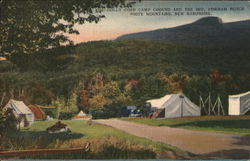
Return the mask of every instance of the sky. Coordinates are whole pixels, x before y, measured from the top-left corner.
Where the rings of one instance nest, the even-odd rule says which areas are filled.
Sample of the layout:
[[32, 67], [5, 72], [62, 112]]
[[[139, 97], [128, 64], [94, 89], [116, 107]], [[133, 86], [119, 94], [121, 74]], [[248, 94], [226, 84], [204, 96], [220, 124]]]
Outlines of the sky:
[[[212, 16], [220, 17], [224, 23], [245, 20], [250, 20], [250, 2], [244, 1], [161, 1], [157, 0], [157, 1], [142, 0], [142, 2], [136, 4], [131, 8], [126, 10], [122, 9], [121, 11], [116, 10], [108, 11], [103, 11], [103, 13], [106, 17], [96, 24], [97, 23], [86, 23], [82, 25], [76, 25], [75, 28], [79, 30], [80, 34], [78, 35], [70, 35], [69, 38], [74, 41], [75, 44], [83, 42], [93, 41], [98, 40], [112, 40], [120, 36], [125, 34], [146, 31], [158, 29], [163, 28], [168, 28], [190, 23], [191, 23], [203, 17]], [[160, 15], [150, 16], [146, 14], [155, 14], [156, 10], [166, 10], [160, 13], [170, 14], [165, 12], [171, 12], [172, 16], [166, 15]], [[187, 15], [187, 12], [195, 12], [200, 8], [205, 9], [202, 11], [197, 11], [202, 13], [206, 12], [208, 14], [202, 15]], [[193, 11], [184, 10], [187, 8], [191, 9], [192, 7]], [[183, 13], [183, 15], [175, 15], [176, 12], [178, 14]], [[181, 11], [179, 10], [181, 7]]]

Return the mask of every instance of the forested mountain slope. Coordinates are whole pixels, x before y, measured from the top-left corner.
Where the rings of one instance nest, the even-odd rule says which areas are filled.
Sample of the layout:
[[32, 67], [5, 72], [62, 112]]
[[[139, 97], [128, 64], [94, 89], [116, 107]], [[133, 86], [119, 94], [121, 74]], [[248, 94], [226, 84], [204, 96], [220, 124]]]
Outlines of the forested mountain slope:
[[[42, 52], [31, 54], [16, 54], [9, 57], [7, 61], [0, 61], [0, 93], [5, 95], [4, 102], [11, 98], [23, 100], [27, 103], [46, 105], [60, 106], [63, 112], [68, 112], [77, 111], [76, 108], [94, 109], [118, 108], [127, 105], [141, 105], [145, 100], [163, 96], [168, 93], [182, 92], [198, 104], [198, 99], [200, 95], [205, 97], [210, 93], [215, 96], [219, 95], [223, 97], [223, 102], [227, 105], [227, 98], [228, 94], [234, 94], [240, 92], [244, 92], [250, 89], [250, 51], [245, 49], [235, 49], [208, 47], [198, 47], [165, 43], [152, 41], [130, 40], [119, 40], [115, 41], [101, 41], [84, 43], [74, 46], [70, 46], [46, 50]], [[113, 109], [114, 113], [106, 112], [113, 117], [118, 112]], [[67, 107], [72, 105], [72, 109]]]
[[223, 23], [221, 19], [217, 17], [206, 17], [200, 19], [193, 23], [175, 27], [171, 28], [158, 29], [158, 30], [135, 33], [124, 35], [117, 38], [118, 40], [123, 39], [147, 40], [159, 41], [160, 42], [176, 43], [188, 45], [199, 46], [212, 46], [221, 47], [221, 46], [229, 48], [238, 48], [236, 49], [245, 48], [249, 48], [250, 40], [250, 20], [240, 21], [237, 22]]

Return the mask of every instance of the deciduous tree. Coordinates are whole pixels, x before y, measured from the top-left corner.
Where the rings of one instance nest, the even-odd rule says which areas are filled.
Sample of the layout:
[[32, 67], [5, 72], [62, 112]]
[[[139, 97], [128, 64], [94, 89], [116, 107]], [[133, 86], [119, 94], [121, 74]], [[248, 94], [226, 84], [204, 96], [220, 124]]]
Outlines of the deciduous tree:
[[130, 6], [132, 3], [126, 3], [125, 0], [63, 0], [65, 1], [57, 0], [0, 0], [0, 54], [3, 55], [17, 53], [30, 53], [51, 47], [55, 47], [64, 44], [72, 43], [65, 34], [80, 34], [75, 27], [76, 24], [83, 24], [87, 22], [98, 22], [105, 16], [99, 12], [95, 12], [95, 9], [105, 8]]

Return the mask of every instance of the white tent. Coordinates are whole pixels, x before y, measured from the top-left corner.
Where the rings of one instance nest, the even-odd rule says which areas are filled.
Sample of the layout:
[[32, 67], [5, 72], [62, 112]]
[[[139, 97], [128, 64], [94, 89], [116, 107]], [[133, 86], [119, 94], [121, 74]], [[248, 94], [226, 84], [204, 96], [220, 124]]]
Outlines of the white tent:
[[229, 95], [229, 115], [243, 115], [249, 111], [250, 109], [250, 91], [248, 92], [236, 95]]
[[82, 110], [76, 115], [79, 117], [86, 116], [86, 112], [85, 114]]
[[18, 101], [14, 100], [11, 99], [6, 105], [4, 108], [6, 110], [10, 108], [11, 109], [12, 109], [13, 114], [18, 121], [19, 122], [19, 126], [22, 127], [26, 127], [33, 123], [35, 118], [34, 114], [33, 113], [22, 101]]
[[93, 117], [90, 115], [88, 115], [81, 110], [77, 115], [72, 118], [72, 120], [89, 120]]
[[172, 95], [167, 95], [163, 97], [158, 99], [149, 100], [146, 102], [151, 104], [151, 110], [152, 112], [161, 110], [164, 111], [165, 109], [165, 118], [172, 118], [188, 116], [199, 116], [201, 115], [201, 111], [200, 107], [199, 107], [190, 101], [186, 96], [179, 94], [170, 94]]

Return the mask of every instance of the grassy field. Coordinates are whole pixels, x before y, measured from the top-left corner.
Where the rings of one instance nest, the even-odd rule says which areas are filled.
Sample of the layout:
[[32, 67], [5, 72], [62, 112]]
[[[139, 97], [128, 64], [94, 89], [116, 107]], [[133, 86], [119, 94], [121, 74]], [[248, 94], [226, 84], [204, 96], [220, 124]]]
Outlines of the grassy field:
[[[72, 132], [69, 134], [50, 134], [46, 133], [46, 128], [56, 123], [53, 121], [38, 121], [33, 124], [27, 129], [22, 129], [18, 134], [13, 134], [10, 136], [13, 140], [12, 141], [13, 144], [5, 150], [9, 150], [38, 149], [49, 149], [72, 148], [77, 148], [86, 147], [88, 143], [90, 146], [88, 150], [89, 151], [84, 154], [84, 158], [81, 154], [80, 157], [76, 155], [68, 157], [71, 159], [83, 158], [90, 159], [115, 159], [119, 158], [124, 159], [141, 159], [160, 158], [165, 157], [164, 154], [168, 152], [178, 156], [186, 156], [187, 153], [176, 148], [164, 144], [151, 141], [150, 140], [134, 136], [112, 128], [97, 124], [89, 125], [84, 121], [64, 121], [62, 122], [68, 125]], [[40, 158], [52, 158], [45, 155], [45, 157], [37, 157]], [[55, 156], [55, 158], [60, 158], [59, 156]]]
[[138, 123], [140, 123], [155, 126], [168, 126], [178, 128], [182, 128], [198, 130], [203, 130], [221, 132], [225, 133], [240, 134], [250, 134], [250, 116], [204, 116], [200, 117], [189, 117], [183, 118], [163, 119], [159, 119], [139, 118], [122, 118], [122, 120], [131, 121]]

